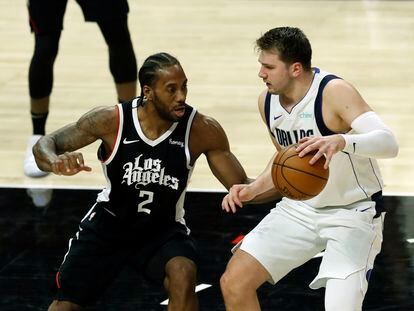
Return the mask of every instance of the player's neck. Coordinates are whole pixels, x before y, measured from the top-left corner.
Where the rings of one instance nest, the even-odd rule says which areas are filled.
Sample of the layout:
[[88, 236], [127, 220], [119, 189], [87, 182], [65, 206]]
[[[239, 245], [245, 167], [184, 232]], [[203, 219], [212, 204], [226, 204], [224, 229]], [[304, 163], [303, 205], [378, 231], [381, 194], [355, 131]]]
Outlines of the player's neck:
[[287, 110], [289, 111], [305, 97], [309, 90], [311, 86], [313, 81], [314, 75], [313, 71], [309, 72], [305, 72], [299, 77], [293, 80], [286, 90], [286, 91], [279, 95], [281, 105]]
[[147, 104], [143, 106], [139, 106], [137, 110], [138, 118], [141, 128], [143, 132], [146, 137], [152, 140], [156, 139], [165, 133], [171, 126], [174, 122], [161, 118], [152, 105]]

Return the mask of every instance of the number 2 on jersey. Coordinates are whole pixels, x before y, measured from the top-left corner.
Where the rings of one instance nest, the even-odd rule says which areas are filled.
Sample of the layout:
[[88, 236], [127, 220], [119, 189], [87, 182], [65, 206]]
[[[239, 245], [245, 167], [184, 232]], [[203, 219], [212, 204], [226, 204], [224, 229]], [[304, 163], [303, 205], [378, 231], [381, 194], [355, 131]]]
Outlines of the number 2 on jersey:
[[154, 193], [150, 191], [146, 191], [142, 190], [139, 193], [139, 197], [147, 197], [143, 201], [138, 204], [138, 210], [137, 208], [138, 213], [143, 212], [149, 214], [151, 213], [151, 210], [147, 208], [144, 208], [143, 206], [152, 202], [153, 202], [153, 197]]

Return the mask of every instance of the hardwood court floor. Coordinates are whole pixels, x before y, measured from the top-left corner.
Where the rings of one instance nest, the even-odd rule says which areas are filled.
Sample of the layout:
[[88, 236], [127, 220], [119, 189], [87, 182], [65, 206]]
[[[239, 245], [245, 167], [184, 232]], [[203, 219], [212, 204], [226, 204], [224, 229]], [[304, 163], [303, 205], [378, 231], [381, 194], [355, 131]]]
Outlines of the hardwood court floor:
[[[414, 169], [412, 136], [414, 125], [412, 121], [414, 90], [412, 75], [414, 68], [414, 1], [288, 1], [266, 0], [212, 0], [208, 1], [178, 0], [174, 1], [164, 0], [154, 1], [130, 0], [129, 24], [139, 64], [150, 54], [161, 51], [171, 52], [180, 59], [189, 79], [188, 103], [221, 122], [228, 135], [233, 151], [251, 176], [257, 176], [262, 170], [273, 152], [267, 132], [257, 112], [257, 96], [264, 87], [257, 74], [259, 68], [254, 47], [254, 40], [268, 29], [283, 25], [297, 26], [303, 29], [313, 43], [314, 65], [337, 74], [354, 84], [369, 103], [395, 132], [400, 144], [400, 155], [395, 159], [380, 160], [380, 164], [387, 187], [386, 193], [411, 193], [414, 188]], [[18, 187], [76, 187], [97, 188], [105, 184], [100, 165], [96, 159], [96, 144], [84, 149], [86, 160], [93, 168], [93, 172], [67, 178], [52, 176], [37, 180], [26, 178], [21, 170], [27, 138], [31, 133], [27, 79], [27, 73], [33, 47], [33, 37], [29, 31], [25, 1], [0, 0], [0, 141], [0, 161], [3, 165], [0, 176], [0, 185]], [[96, 24], [83, 22], [81, 11], [75, 1], [69, 0], [65, 18], [59, 54], [55, 66], [55, 80], [47, 129], [50, 132], [78, 118], [81, 114], [95, 106], [116, 104], [116, 96], [108, 69], [106, 47]], [[191, 189], [224, 189], [211, 174], [203, 157], [198, 162], [190, 184]]]
[[[363, 310], [414, 310], [414, 250], [413, 246], [414, 200], [410, 195], [414, 188], [413, 134], [414, 62], [414, 1], [354, 1], [196, 0], [154, 1], [130, 0], [129, 24], [139, 64], [150, 54], [161, 51], [169, 52], [180, 58], [189, 80], [188, 103], [218, 120], [227, 132], [233, 151], [251, 176], [259, 175], [273, 152], [268, 135], [257, 111], [257, 97], [263, 86], [257, 75], [258, 65], [253, 42], [264, 31], [277, 26], [288, 25], [301, 27], [311, 40], [314, 53], [314, 65], [337, 74], [354, 84], [368, 102], [394, 131], [400, 144], [400, 153], [397, 159], [379, 160], [386, 186], [387, 203], [391, 209], [386, 219], [383, 252], [379, 255]], [[0, 164], [0, 226], [0, 311], [45, 310], [51, 299], [50, 288], [54, 272], [64, 253], [69, 236], [75, 232], [79, 221], [95, 197], [95, 190], [56, 190], [51, 205], [46, 212], [36, 209], [25, 194], [26, 187], [99, 189], [105, 183], [96, 155], [97, 143], [84, 149], [84, 155], [93, 172], [67, 178], [55, 176], [35, 180], [23, 176], [22, 165], [27, 138], [31, 133], [27, 79], [27, 73], [33, 46], [33, 37], [29, 32], [25, 1], [0, 0]], [[108, 69], [106, 47], [96, 24], [84, 22], [79, 8], [74, 0], [69, 0], [59, 53], [55, 66], [55, 80], [47, 129], [50, 132], [78, 118], [81, 114], [95, 106], [116, 104], [116, 96]], [[188, 197], [188, 221], [203, 253], [199, 282], [214, 285], [200, 292], [201, 310], [224, 310], [217, 281], [230, 255], [231, 241], [240, 234], [246, 233], [268, 210], [269, 206], [245, 209], [236, 217], [221, 214], [219, 207], [222, 187], [210, 173], [205, 160], [200, 158], [190, 183], [192, 189], [206, 189], [213, 192], [193, 192]], [[320, 259], [313, 259], [302, 268], [295, 271], [275, 287], [266, 285], [260, 291], [264, 310], [321, 310], [323, 291], [311, 291], [306, 287], [315, 274]], [[126, 270], [98, 304], [96, 310], [110, 311], [139, 310], [163, 310], [159, 303], [166, 298], [165, 293]]]
[[[54, 281], [54, 275], [67, 249], [69, 237], [78, 230], [78, 222], [89, 209], [96, 196], [97, 191], [87, 190], [55, 190], [51, 206], [46, 210], [36, 209], [24, 194], [24, 189], [8, 189], [0, 188], [0, 199], [4, 204], [0, 211], [0, 227], [2, 231], [0, 238], [0, 311], [23, 311], [46, 310], [52, 298], [51, 288]], [[187, 223], [198, 243], [201, 256], [198, 284], [207, 284], [212, 286], [199, 292], [200, 310], [211, 311], [223, 311], [224, 307], [221, 297], [218, 280], [229, 258], [233, 240], [240, 235], [245, 234], [264, 216], [273, 205], [248, 206], [235, 215], [224, 214], [219, 207], [223, 194], [191, 192], [186, 199]], [[383, 250], [376, 260], [363, 310], [379, 311], [390, 310], [406, 311], [414, 310], [414, 293], [412, 285], [414, 281], [414, 226], [414, 197], [385, 197], [385, 203], [390, 207], [385, 222]], [[312, 291], [307, 286], [317, 273], [320, 258], [314, 258], [302, 267], [295, 270], [274, 287], [266, 284], [259, 290], [263, 310], [291, 310], [312, 311], [323, 310], [323, 290]], [[112, 311], [143, 310], [166, 310], [165, 306], [159, 304], [166, 299], [165, 293], [158, 287], [145, 281], [131, 269], [125, 269], [94, 308], [88, 310]]]

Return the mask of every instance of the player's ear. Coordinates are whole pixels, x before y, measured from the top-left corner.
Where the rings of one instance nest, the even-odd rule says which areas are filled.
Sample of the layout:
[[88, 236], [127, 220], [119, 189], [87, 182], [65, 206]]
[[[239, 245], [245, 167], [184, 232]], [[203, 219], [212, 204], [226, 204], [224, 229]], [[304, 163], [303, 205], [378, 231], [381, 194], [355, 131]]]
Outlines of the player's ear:
[[152, 91], [151, 87], [150, 87], [146, 85], [144, 85], [143, 90], [143, 94], [146, 99], [151, 101], [152, 99]]
[[303, 67], [301, 63], [297, 62], [296, 62], [290, 65], [290, 72], [293, 77], [296, 77], [300, 75], [303, 71]]

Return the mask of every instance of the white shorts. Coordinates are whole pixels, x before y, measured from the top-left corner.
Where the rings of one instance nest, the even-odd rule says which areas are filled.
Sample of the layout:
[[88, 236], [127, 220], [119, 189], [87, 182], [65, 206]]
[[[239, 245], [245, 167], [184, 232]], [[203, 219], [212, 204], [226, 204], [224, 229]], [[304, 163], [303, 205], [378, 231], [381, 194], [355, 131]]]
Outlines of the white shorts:
[[338, 207], [314, 208], [302, 202], [295, 201], [283, 198], [270, 212], [233, 250], [239, 248], [256, 258], [270, 274], [272, 278], [269, 282], [273, 284], [277, 282], [293, 269], [303, 264], [325, 249], [318, 274], [310, 284], [311, 288], [316, 289], [325, 286], [327, 279], [334, 278], [345, 279], [350, 275], [358, 271], [362, 271], [366, 274], [372, 269], [375, 257], [381, 251], [382, 237], [383, 216], [375, 218], [375, 201], [361, 201], [345, 206]]

